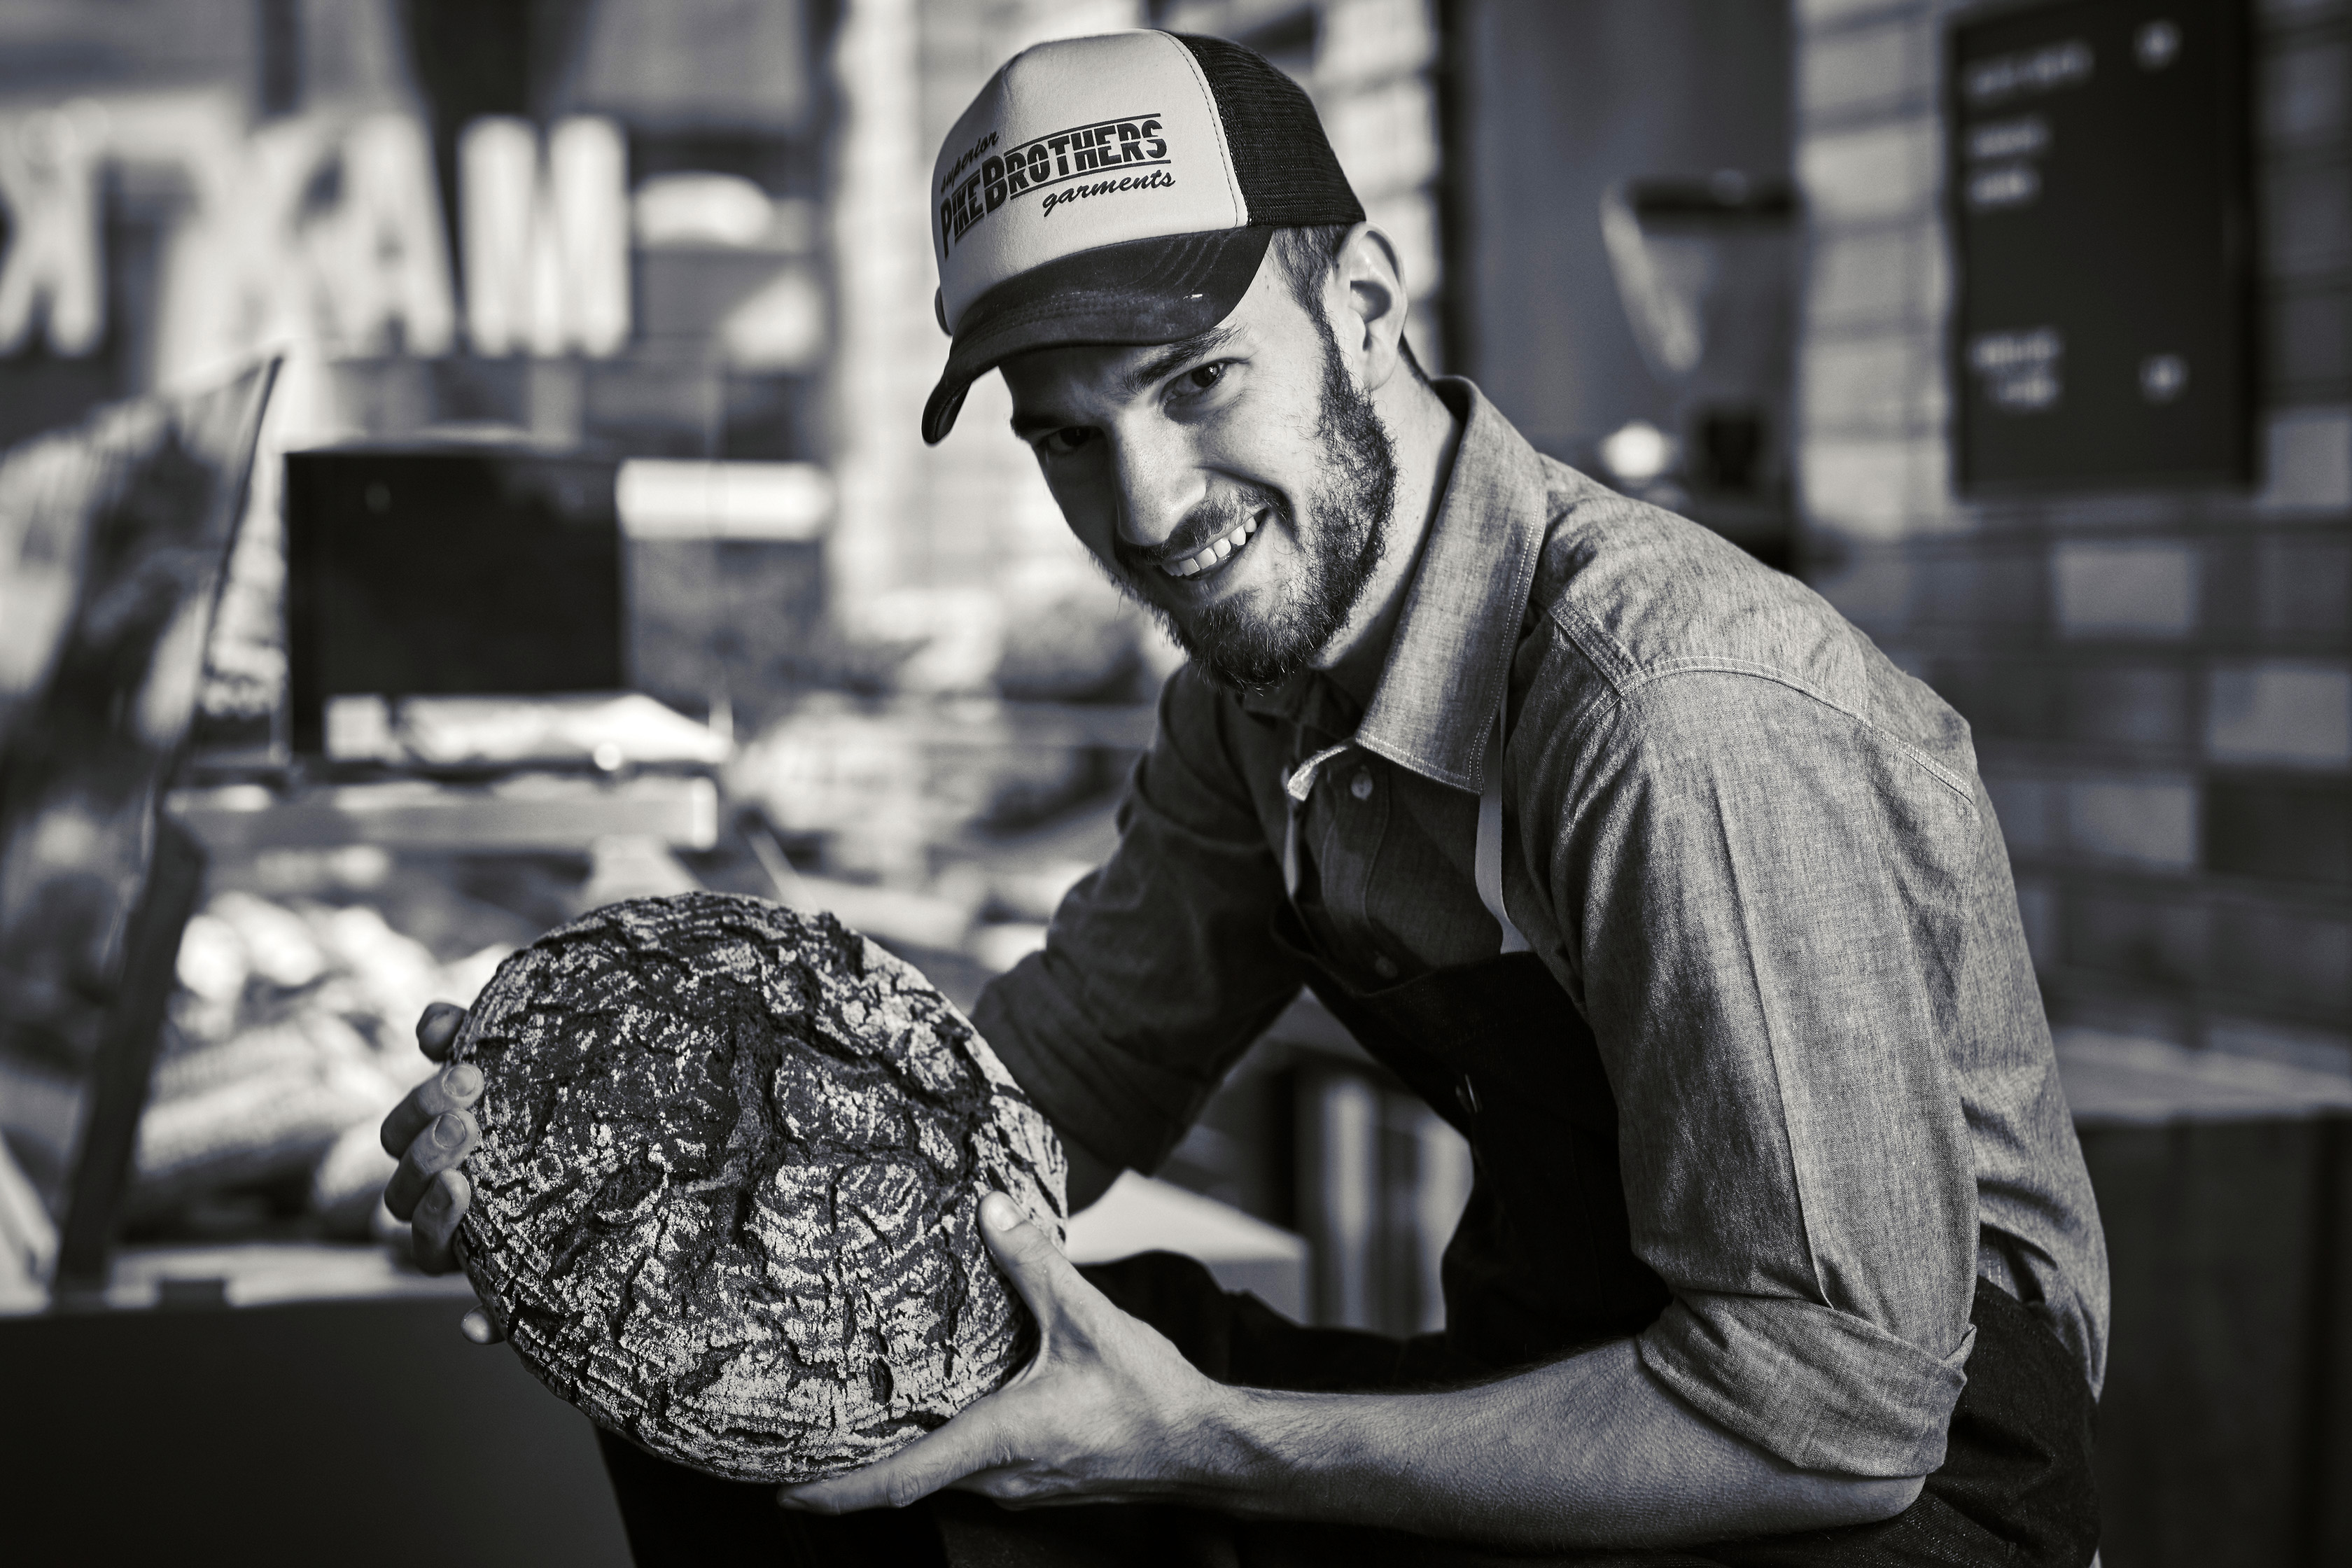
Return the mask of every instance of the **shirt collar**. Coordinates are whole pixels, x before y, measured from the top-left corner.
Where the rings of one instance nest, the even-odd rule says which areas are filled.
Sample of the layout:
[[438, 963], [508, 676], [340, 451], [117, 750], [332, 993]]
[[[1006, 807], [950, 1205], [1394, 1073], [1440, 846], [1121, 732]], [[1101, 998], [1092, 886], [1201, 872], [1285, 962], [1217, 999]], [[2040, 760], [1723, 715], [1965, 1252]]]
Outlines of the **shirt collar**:
[[[1444, 377], [1433, 385], [1464, 424], [1442, 503], [1430, 531], [1376, 690], [1353, 729], [1354, 744], [1442, 784], [1475, 793], [1484, 786], [1486, 745], [1507, 683], [1549, 517], [1543, 471], [1537, 453], [1466, 378]], [[1348, 734], [1354, 704], [1319, 672], [1307, 671], [1260, 697], [1244, 699], [1245, 710], [1285, 717], [1336, 736]]]

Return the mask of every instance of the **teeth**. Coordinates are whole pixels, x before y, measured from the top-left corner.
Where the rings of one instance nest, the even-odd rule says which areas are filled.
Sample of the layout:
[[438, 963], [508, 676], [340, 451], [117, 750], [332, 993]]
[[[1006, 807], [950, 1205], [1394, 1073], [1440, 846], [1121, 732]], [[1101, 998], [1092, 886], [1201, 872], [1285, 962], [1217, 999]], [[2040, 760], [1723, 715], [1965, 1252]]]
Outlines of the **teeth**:
[[1259, 521], [1254, 516], [1224, 536], [1213, 542], [1193, 555], [1165, 565], [1162, 569], [1173, 577], [1185, 578], [1194, 576], [1230, 558], [1258, 530]]

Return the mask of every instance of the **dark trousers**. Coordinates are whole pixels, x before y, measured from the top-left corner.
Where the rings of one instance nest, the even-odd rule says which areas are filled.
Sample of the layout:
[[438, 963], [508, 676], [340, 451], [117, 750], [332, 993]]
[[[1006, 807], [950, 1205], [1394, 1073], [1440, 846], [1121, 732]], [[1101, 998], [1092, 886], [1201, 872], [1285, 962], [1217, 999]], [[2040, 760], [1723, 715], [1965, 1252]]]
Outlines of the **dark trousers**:
[[[1343, 1561], [1354, 1568], [1896, 1568], [1900, 1565], [2015, 1564], [2015, 1568], [2081, 1568], [2095, 1551], [2098, 1521], [2090, 1470], [2093, 1401], [2070, 1354], [2029, 1310], [1997, 1288], [1979, 1281], [1971, 1318], [1979, 1331], [1943, 1464], [1908, 1510], [1884, 1523], [1671, 1551], [1514, 1554], [1367, 1527], [1239, 1522], [1179, 1506], [1120, 1506], [1010, 1511], [966, 1493], [941, 1493], [912, 1508], [824, 1519], [777, 1510], [772, 1487], [720, 1480], [656, 1458], [602, 1432], [599, 1438], [638, 1568], [716, 1564], [855, 1564], [898, 1568], [1288, 1568]], [[1313, 1392], [1426, 1386], [1480, 1371], [1451, 1361], [1435, 1335], [1404, 1342], [1350, 1331], [1302, 1329], [1248, 1296], [1223, 1293], [1197, 1262], [1168, 1254], [1150, 1254], [1083, 1272], [1125, 1310], [1152, 1323], [1208, 1375], [1229, 1383]]]

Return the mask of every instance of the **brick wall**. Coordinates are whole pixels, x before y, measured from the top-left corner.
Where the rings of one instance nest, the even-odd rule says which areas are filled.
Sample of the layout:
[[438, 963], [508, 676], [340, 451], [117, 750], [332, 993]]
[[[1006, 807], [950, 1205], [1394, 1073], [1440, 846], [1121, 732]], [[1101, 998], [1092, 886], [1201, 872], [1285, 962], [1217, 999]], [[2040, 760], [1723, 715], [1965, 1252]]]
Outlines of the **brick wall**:
[[971, 610], [969, 595], [1001, 592], [1027, 576], [1046, 575], [1065, 590], [1108, 603], [1110, 595], [1066, 531], [1028, 452], [1006, 435], [1010, 399], [994, 374], [975, 383], [954, 432], [937, 448], [923, 446], [919, 415], [949, 346], [935, 322], [927, 194], [934, 156], [948, 130], [998, 66], [1017, 50], [1050, 37], [1131, 27], [1141, 18], [1138, 0], [853, 0], [845, 5], [832, 65], [841, 113], [832, 216], [837, 294], [832, 445], [841, 504], [826, 562], [835, 614], [859, 628], [892, 596], [947, 595], [933, 614], [950, 616]]
[[1811, 212], [1811, 257], [1800, 358], [1801, 485], [1815, 581], [1902, 665], [1934, 684], [1969, 718], [2016, 866], [2020, 900], [2054, 1023], [2352, 1071], [2352, 0], [2262, 0], [2253, 6], [2263, 479], [2261, 489], [2112, 493], [1985, 504], [1958, 501], [1950, 489], [1945, 338], [1952, 276], [1942, 214], [1937, 82], [1951, 0], [1799, 0], [1797, 48], [1798, 164]]

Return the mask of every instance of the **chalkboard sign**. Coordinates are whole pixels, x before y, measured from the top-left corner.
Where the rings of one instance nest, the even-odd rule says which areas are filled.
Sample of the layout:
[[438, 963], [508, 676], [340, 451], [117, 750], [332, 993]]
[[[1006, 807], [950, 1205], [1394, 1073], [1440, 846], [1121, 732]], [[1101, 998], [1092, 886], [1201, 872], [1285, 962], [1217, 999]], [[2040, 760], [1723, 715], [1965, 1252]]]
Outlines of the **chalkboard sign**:
[[2252, 479], [2252, 277], [2243, 5], [2235, 0], [2063, 0], [1962, 16], [1951, 27], [1947, 89], [1948, 194], [1958, 271], [1952, 339], [1957, 478], [1963, 492], [2245, 482]]

